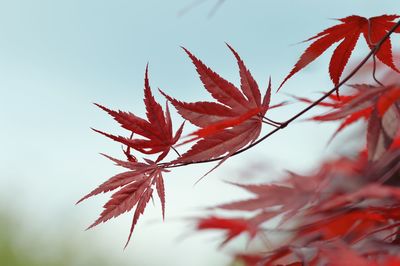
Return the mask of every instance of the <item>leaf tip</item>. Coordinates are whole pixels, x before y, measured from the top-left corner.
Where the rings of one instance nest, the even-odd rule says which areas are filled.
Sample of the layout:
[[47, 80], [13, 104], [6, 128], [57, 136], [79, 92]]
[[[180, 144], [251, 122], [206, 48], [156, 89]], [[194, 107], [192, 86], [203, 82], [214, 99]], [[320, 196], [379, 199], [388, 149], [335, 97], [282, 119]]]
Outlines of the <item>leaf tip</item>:
[[94, 223], [88, 226], [85, 230], [86, 231], [87, 231], [91, 229], [98, 224], [95, 222]]

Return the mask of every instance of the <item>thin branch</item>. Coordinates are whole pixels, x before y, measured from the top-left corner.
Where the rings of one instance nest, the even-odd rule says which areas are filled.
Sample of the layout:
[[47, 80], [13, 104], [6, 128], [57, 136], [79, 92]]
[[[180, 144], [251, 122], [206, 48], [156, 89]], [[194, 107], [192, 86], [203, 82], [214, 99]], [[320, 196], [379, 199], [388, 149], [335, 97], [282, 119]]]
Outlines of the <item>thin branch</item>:
[[266, 120], [277, 125], [281, 125], [283, 123], [275, 121], [266, 117], [265, 118]]
[[271, 126], [275, 127], [279, 127], [279, 125], [273, 123], [268, 121], [268, 120], [263, 119], [262, 121], [263, 123], [268, 125]]
[[280, 123], [274, 121], [266, 117], [261, 115], [260, 113], [259, 115], [257, 115], [262, 121], [262, 123], [264, 123], [268, 125], [272, 126], [276, 128], [280, 126]]
[[[341, 81], [328, 92], [295, 115], [286, 121], [282, 123], [276, 128], [254, 142], [244, 148], [239, 150], [231, 155], [230, 157], [235, 156], [244, 152], [257, 145], [279, 131], [287, 127], [291, 123], [303, 115], [316, 106], [335, 92], [354, 76], [365, 64], [368, 60], [378, 52], [382, 45], [390, 36], [396, 29], [400, 27], [400, 19], [386, 34], [370, 51], [360, 63]], [[205, 163], [218, 161], [222, 160], [226, 158], [226, 156], [220, 156], [222, 157], [213, 158], [211, 159], [173, 164], [170, 162], [160, 164], [161, 167], [169, 168], [173, 168], [188, 165]]]
[[177, 149], [172, 146], [171, 147], [173, 150], [178, 156], [179, 158], [181, 156], [179, 152], [178, 153]]
[[[380, 86], [385, 87], [376, 77], [376, 52], [373, 56], [373, 71], [372, 75], [375, 82], [380, 85]], [[371, 35], [371, 22], [369, 18], [368, 20], [368, 40], [367, 40], [370, 45], [376, 45], [376, 44], [372, 42]]]
[[382, 87], [386, 87], [377, 79], [376, 74], [376, 66], [377, 68], [376, 60], [376, 56], [374, 53], [373, 58], [373, 72], [372, 74], [374, 81]]

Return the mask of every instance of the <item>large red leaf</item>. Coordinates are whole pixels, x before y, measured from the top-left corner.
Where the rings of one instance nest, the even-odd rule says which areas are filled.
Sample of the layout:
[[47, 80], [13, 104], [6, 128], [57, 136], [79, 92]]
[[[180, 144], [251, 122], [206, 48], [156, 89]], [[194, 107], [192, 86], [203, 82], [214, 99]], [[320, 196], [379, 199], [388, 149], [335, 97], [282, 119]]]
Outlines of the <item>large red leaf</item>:
[[174, 162], [176, 163], [198, 161], [210, 159], [225, 155], [225, 159], [249, 143], [253, 142], [259, 135], [262, 123], [262, 119], [269, 107], [271, 86], [269, 85], [268, 90], [262, 100], [258, 86], [251, 74], [244, 64], [242, 60], [234, 49], [228, 45], [237, 60], [241, 82], [240, 89], [220, 76], [209, 68], [192, 54], [188, 50], [184, 49], [191, 59], [196, 69], [205, 88], [217, 102], [205, 102], [187, 103], [179, 101], [163, 93], [166, 97], [183, 117], [193, 124], [202, 128], [192, 134], [198, 137], [192, 140], [199, 139], [191, 148]]
[[[384, 15], [376, 17], [372, 17], [368, 19], [360, 16], [353, 15], [339, 20], [341, 24], [333, 26], [319, 33], [306, 41], [314, 40], [301, 56], [289, 74], [285, 78], [279, 87], [278, 90], [283, 86], [286, 81], [317, 58], [330, 47], [337, 42], [341, 42], [335, 49], [331, 58], [329, 67], [330, 78], [336, 86], [339, 83], [344, 69], [348, 61], [361, 33], [371, 49], [378, 43], [395, 24], [393, 20], [400, 16], [394, 15]], [[393, 61], [392, 49], [390, 37], [388, 38], [381, 46], [376, 55], [379, 60], [395, 71], [400, 72]], [[396, 33], [400, 32], [398, 29]]]

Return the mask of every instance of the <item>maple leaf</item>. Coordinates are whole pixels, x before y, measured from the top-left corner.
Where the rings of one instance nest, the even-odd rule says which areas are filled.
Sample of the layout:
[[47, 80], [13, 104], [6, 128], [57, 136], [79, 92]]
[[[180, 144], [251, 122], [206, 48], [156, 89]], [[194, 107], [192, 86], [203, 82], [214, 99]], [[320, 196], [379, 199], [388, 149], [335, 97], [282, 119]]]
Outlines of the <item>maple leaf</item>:
[[219, 162], [218, 166], [231, 155], [246, 145], [256, 140], [260, 133], [262, 124], [262, 119], [269, 107], [270, 99], [271, 83], [269, 85], [266, 93], [262, 100], [258, 86], [251, 74], [244, 64], [242, 60], [234, 49], [228, 45], [228, 47], [234, 55], [238, 63], [241, 82], [241, 89], [239, 90], [236, 86], [224, 79], [214, 72], [187, 50], [183, 48], [194, 64], [202, 82], [205, 88], [217, 102], [202, 102], [188, 103], [179, 101], [173, 98], [161, 91], [161, 92], [174, 106], [181, 116], [193, 124], [201, 128], [192, 134], [198, 136], [192, 140], [199, 139], [191, 148], [174, 162], [189, 162], [205, 160], [215, 158], [226, 154], [225, 158]]
[[93, 196], [118, 189], [118, 191], [111, 195], [111, 199], [103, 206], [104, 209], [97, 220], [91, 224], [88, 228], [89, 229], [99, 224], [107, 221], [133, 209], [136, 206], [128, 239], [125, 246], [127, 246], [131, 238], [135, 226], [140, 216], [143, 212], [149, 200], [152, 196], [153, 190], [152, 186], [155, 186], [161, 202], [162, 208], [162, 216], [165, 217], [165, 190], [162, 172], [168, 172], [167, 170], [160, 167], [154, 162], [146, 159], [146, 163], [127, 161], [122, 161], [106, 155], [105, 156], [119, 165], [131, 170], [115, 175], [78, 201], [77, 204]]
[[[332, 110], [325, 114], [312, 117], [311, 120], [318, 121], [334, 121], [343, 119], [343, 121], [333, 135], [331, 140], [341, 131], [348, 126], [360, 120], [365, 120], [368, 122], [367, 133], [367, 148], [370, 160], [375, 160], [381, 156], [391, 145], [400, 130], [400, 89], [398, 84], [392, 85], [385, 87], [379, 87], [363, 84], [357, 84], [349, 86], [354, 90], [353, 94], [346, 95], [339, 97], [331, 95], [329, 98], [330, 102], [322, 102], [321, 106], [332, 108]], [[308, 102], [311, 100], [300, 97], [296, 97], [299, 101]]]
[[[325, 162], [316, 173], [308, 176], [303, 176], [290, 172], [288, 173], [288, 177], [284, 178], [281, 182], [274, 184], [244, 184], [230, 183], [252, 193], [251, 198], [218, 205], [215, 208], [224, 210], [254, 212], [252, 211], [264, 210], [265, 214], [253, 216], [252, 219], [256, 219], [258, 224], [265, 222], [277, 216], [283, 214], [281, 224], [289, 220], [314, 204], [322, 204], [322, 199], [327, 199], [333, 194], [337, 193], [336, 190], [345, 191], [347, 185], [352, 188], [352, 182], [346, 179], [346, 186], [342, 186], [343, 177], [351, 176], [360, 174], [365, 167], [367, 160], [363, 155], [355, 159], [341, 158], [336, 160]], [[332, 187], [329, 191], [323, 190], [329, 185]], [[358, 181], [352, 181], [357, 184]]]
[[148, 77], [148, 67], [146, 67], [144, 83], [144, 92], [145, 96], [144, 101], [146, 108], [147, 121], [129, 112], [118, 111], [114, 111], [98, 104], [95, 104], [112, 116], [123, 128], [132, 132], [133, 133], [144, 137], [146, 139], [135, 139], [112, 135], [95, 129], [93, 130], [142, 153], [147, 154], [154, 154], [161, 153], [158, 157], [156, 161], [160, 161], [167, 155], [171, 148], [180, 138], [183, 128], [183, 123], [173, 137], [172, 123], [167, 103], [165, 114], [163, 111], [161, 106], [155, 100], [150, 87]]
[[[360, 16], [352, 15], [338, 20], [342, 23], [324, 30], [306, 41], [313, 41], [301, 56], [289, 74], [285, 78], [279, 87], [278, 90], [283, 86], [286, 81], [317, 58], [331, 46], [337, 42], [341, 42], [334, 51], [329, 64], [329, 71], [330, 77], [335, 85], [339, 84], [342, 73], [361, 34], [362, 34], [371, 50], [380, 41], [395, 24], [393, 21], [400, 16], [394, 15], [385, 15], [368, 18], [368, 19]], [[380, 47], [376, 56], [380, 61], [395, 71], [400, 72], [393, 61], [392, 48], [390, 37]], [[394, 32], [400, 33], [399, 28]]]
[[104, 156], [124, 167], [131, 169], [131, 171], [124, 172], [119, 174], [115, 175], [78, 201], [77, 204], [81, 202], [86, 199], [99, 194], [108, 192], [131, 183], [135, 183], [139, 185], [143, 183], [147, 179], [145, 175], [151, 168], [146, 164], [138, 162], [122, 161], [113, 158], [106, 155]]
[[[398, 161], [400, 157], [398, 150], [389, 150], [376, 162], [368, 161], [363, 151], [356, 159], [341, 158], [324, 163], [314, 175], [302, 176], [289, 172], [289, 176], [277, 184], [252, 184], [248, 185], [231, 183], [244, 189], [254, 195], [250, 199], [219, 205], [215, 208], [232, 211], [261, 212], [261, 213], [242, 220], [260, 228], [261, 224], [281, 214], [282, 223], [296, 216], [296, 228], [289, 229], [296, 234], [290, 242], [295, 245], [304, 247], [305, 243], [314, 243], [314, 241], [330, 241], [337, 238], [347, 241], [351, 244], [360, 241], [370, 235], [380, 233], [382, 239], [390, 237], [394, 233], [388, 229], [400, 226], [400, 217], [397, 206], [400, 201], [400, 189], [381, 184], [384, 173], [395, 176], [400, 167]], [[293, 251], [289, 248], [275, 251], [270, 257], [259, 260], [267, 265], [277, 265], [265, 263], [269, 261], [270, 263], [287, 256]], [[384, 203], [386, 207], [378, 207], [370, 206], [371, 202], [378, 205]], [[257, 230], [258, 235], [263, 230]], [[320, 260], [319, 255], [314, 260]], [[385, 180], [391, 179], [388, 176]]]

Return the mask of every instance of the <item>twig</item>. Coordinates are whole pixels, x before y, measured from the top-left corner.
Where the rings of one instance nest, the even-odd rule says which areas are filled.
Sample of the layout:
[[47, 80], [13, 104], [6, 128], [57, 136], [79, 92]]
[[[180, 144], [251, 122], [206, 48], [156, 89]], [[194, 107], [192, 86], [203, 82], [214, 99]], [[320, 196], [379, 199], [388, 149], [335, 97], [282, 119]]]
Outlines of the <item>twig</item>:
[[[385, 87], [376, 77], [376, 52], [373, 56], [373, 71], [372, 75], [375, 82], [380, 85], [380, 86]], [[371, 35], [371, 22], [369, 18], [368, 20], [368, 38], [367, 42], [371, 45], [376, 45], [376, 44], [372, 42]]]
[[376, 56], [374, 53], [373, 58], [373, 71], [372, 75], [375, 82], [382, 87], [386, 87], [377, 79], [376, 74]]
[[174, 149], [174, 151], [178, 156], [179, 158], [181, 156], [179, 152], [178, 153], [177, 149], [172, 146], [171, 147], [173, 151]]

